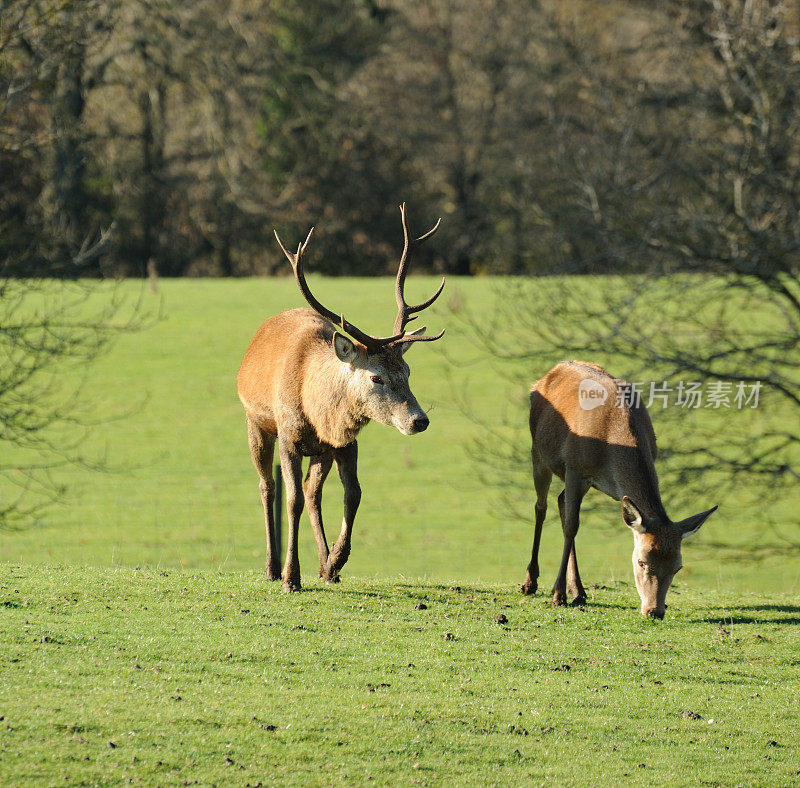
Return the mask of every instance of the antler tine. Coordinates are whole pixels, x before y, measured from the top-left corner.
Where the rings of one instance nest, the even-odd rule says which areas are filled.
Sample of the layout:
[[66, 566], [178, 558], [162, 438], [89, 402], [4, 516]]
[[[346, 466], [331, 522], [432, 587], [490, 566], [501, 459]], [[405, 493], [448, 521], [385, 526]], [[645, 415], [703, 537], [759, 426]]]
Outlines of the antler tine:
[[405, 343], [421, 341], [434, 341], [442, 338], [445, 332], [444, 328], [438, 335], [428, 335], [422, 336], [411, 334], [406, 335], [394, 341], [392, 345], [399, 345]]
[[296, 254], [292, 254], [287, 250], [280, 237], [276, 229], [274, 231], [275, 237], [281, 249], [296, 271], [297, 264], [302, 255], [305, 251], [315, 228], [312, 226], [309, 231], [305, 240], [302, 244], [298, 246], [298, 250]]
[[303, 243], [299, 246], [296, 254], [291, 253], [286, 249], [276, 229], [274, 232], [277, 242], [292, 266], [296, 280], [302, 294], [311, 307], [319, 314], [330, 321], [366, 347], [369, 352], [375, 352], [403, 337], [402, 331], [391, 337], [383, 338], [375, 338], [363, 332], [344, 318], [344, 314], [338, 315], [324, 306], [311, 292], [304, 275], [302, 258], [313, 233], [314, 228], [312, 227]]
[[337, 324], [340, 319], [336, 314], [322, 305], [311, 292], [307, 284], [304, 274], [302, 261], [302, 257], [306, 249], [308, 243], [313, 233], [314, 228], [312, 227], [309, 232], [304, 243], [299, 245], [295, 254], [289, 252], [284, 245], [276, 229], [274, 231], [275, 237], [279, 245], [292, 266], [296, 281], [305, 299], [320, 315]]
[[[432, 228], [420, 237], [410, 241], [406, 216], [405, 203], [400, 205], [401, 217], [404, 239], [404, 246], [398, 269], [395, 292], [398, 311], [394, 326], [394, 332], [402, 334], [407, 324], [412, 320], [416, 319], [416, 314], [432, 305], [440, 295], [445, 285], [445, 277], [437, 290], [430, 298], [420, 304], [410, 305], [405, 302], [404, 293], [404, 287], [410, 250], [418, 246], [433, 235], [438, 229], [441, 222], [440, 217]], [[429, 341], [442, 337], [440, 335], [433, 337], [417, 337], [404, 339], [403, 341]]]

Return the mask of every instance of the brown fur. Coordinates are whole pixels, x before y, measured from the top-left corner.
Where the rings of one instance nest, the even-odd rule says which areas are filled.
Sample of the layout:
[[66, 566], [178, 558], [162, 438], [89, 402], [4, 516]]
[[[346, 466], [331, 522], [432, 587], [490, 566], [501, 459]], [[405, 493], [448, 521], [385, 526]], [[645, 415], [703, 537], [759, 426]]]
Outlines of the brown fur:
[[256, 333], [244, 357], [238, 375], [238, 393], [249, 417], [259, 426], [274, 437], [280, 432], [295, 444], [304, 445], [304, 456], [316, 453], [322, 443], [331, 448], [340, 448], [352, 442], [368, 420], [348, 403], [340, 362], [331, 347], [335, 330], [331, 323], [307, 309], [291, 309], [267, 320]]
[[[372, 419], [393, 425], [406, 435], [425, 430], [429, 421], [408, 387], [409, 368], [402, 356], [412, 343], [390, 345], [374, 352], [338, 333], [329, 321], [310, 309], [291, 309], [267, 320], [256, 333], [243, 359], [238, 376], [238, 393], [246, 413], [251, 454], [260, 477], [260, 487], [265, 513], [267, 544], [266, 568], [269, 579], [279, 578], [279, 561], [275, 544], [273, 516], [274, 486], [271, 468], [276, 441], [286, 486], [290, 528], [282, 580], [284, 590], [298, 590], [301, 584], [297, 547], [298, 521], [305, 501], [318, 547], [321, 576], [332, 583], [338, 580], [339, 572], [349, 555], [352, 527], [361, 494], [357, 476], [357, 434]], [[335, 462], [345, 490], [344, 517], [339, 539], [329, 552], [322, 522], [321, 507], [321, 487]], [[304, 456], [311, 457], [306, 480], [301, 484], [301, 462]]]
[[[634, 574], [642, 605], [642, 614], [662, 618], [664, 613], [664, 599], [675, 572], [681, 568], [681, 539], [695, 532], [715, 508], [676, 524], [668, 518], [661, 499], [654, 461], [657, 456], [656, 438], [648, 413], [642, 403], [630, 403], [628, 382], [611, 377], [600, 365], [568, 360], [555, 366], [531, 390], [530, 424], [534, 483], [537, 495], [534, 543], [531, 557], [522, 591], [535, 594], [539, 577], [538, 554], [541, 531], [547, 508], [547, 495], [553, 474], [565, 481], [565, 487], [558, 499], [564, 537], [562, 560], [553, 590], [553, 604], [565, 604], [567, 589], [579, 604], [585, 603], [586, 595], [579, 576], [574, 542], [578, 530], [581, 500], [592, 486], [623, 503], [623, 516], [634, 535]], [[605, 401], [589, 409], [581, 406], [579, 396], [582, 381], [588, 381], [595, 391], [606, 390]]]

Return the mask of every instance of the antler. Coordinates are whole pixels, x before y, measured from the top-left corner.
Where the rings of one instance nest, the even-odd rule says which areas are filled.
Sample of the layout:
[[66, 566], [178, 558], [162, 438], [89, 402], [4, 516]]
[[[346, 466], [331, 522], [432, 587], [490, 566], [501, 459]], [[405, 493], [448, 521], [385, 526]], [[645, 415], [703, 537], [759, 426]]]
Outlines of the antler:
[[363, 332], [344, 318], [343, 314], [339, 316], [321, 304], [311, 292], [305, 279], [302, 262], [302, 258], [315, 228], [311, 227], [305, 241], [299, 246], [295, 254], [288, 252], [276, 230], [274, 231], [277, 242], [292, 266], [299, 287], [305, 299], [316, 312], [330, 321], [366, 347], [369, 353], [374, 353], [388, 345], [403, 338], [402, 330], [394, 336], [383, 338], [373, 337]]
[[401, 335], [394, 344], [416, 341], [432, 341], [442, 338], [444, 330], [437, 335], [429, 336], [423, 336], [411, 334], [405, 334], [405, 328], [407, 324], [416, 318], [418, 313], [432, 305], [440, 295], [445, 285], [445, 277], [435, 293], [425, 301], [416, 305], [407, 304], [404, 297], [404, 287], [410, 251], [420, 245], [437, 231], [441, 221], [441, 217], [431, 229], [421, 236], [414, 240], [410, 240], [406, 219], [405, 202], [400, 207], [404, 239], [404, 247], [400, 261], [396, 280], [395, 295], [398, 308], [398, 312], [394, 326], [394, 332]]
[[441, 338], [444, 334], [444, 330], [437, 335], [426, 336], [415, 333], [405, 334], [405, 327], [422, 311], [434, 303], [441, 293], [445, 284], [444, 277], [437, 291], [428, 300], [416, 305], [409, 305], [404, 300], [404, 287], [410, 251], [432, 236], [438, 229], [441, 219], [426, 233], [413, 241], [409, 239], [405, 210], [405, 202], [400, 207], [404, 238], [404, 246], [399, 265], [396, 281], [395, 293], [398, 309], [393, 336], [381, 338], [368, 335], [346, 320], [343, 315], [337, 315], [322, 305], [310, 291], [303, 272], [302, 258], [315, 228], [310, 229], [304, 242], [299, 245], [296, 253], [289, 252], [284, 245], [278, 233], [274, 231], [277, 242], [292, 266], [297, 283], [305, 299], [315, 311], [364, 345], [369, 353], [376, 353], [386, 346], [418, 341], [433, 341]]

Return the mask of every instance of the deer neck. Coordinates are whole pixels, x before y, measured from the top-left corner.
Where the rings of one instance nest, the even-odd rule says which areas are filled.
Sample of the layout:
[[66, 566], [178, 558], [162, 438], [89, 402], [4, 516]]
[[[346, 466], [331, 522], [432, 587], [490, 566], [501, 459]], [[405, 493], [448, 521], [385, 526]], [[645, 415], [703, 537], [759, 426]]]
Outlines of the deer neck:
[[340, 448], [353, 442], [360, 431], [369, 421], [358, 404], [354, 402], [349, 390], [347, 367], [336, 359], [326, 359], [309, 378], [304, 390], [305, 412], [320, 441], [335, 448]]
[[658, 479], [653, 460], [642, 451], [635, 472], [626, 474], [620, 485], [620, 499], [624, 494], [632, 499], [645, 515], [657, 521], [668, 522], [668, 518], [661, 499]]

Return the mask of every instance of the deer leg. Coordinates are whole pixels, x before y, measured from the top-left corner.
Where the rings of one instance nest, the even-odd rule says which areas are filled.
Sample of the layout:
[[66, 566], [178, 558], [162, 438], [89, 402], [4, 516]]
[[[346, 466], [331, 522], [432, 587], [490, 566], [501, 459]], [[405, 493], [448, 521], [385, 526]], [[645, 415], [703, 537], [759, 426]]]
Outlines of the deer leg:
[[323, 485], [332, 465], [333, 457], [331, 451], [311, 458], [307, 474], [303, 486], [303, 492], [307, 509], [318, 548], [319, 562], [319, 577], [323, 576], [329, 553], [323, 525], [321, 506]]
[[357, 444], [355, 441], [344, 448], [337, 450], [334, 456], [336, 464], [344, 489], [344, 514], [340, 534], [330, 553], [323, 577], [328, 582], [338, 582], [339, 572], [349, 557], [353, 524], [361, 497], [361, 490], [357, 476]]
[[[559, 511], [561, 516], [564, 541], [561, 564], [553, 589], [553, 605], [559, 606], [566, 605], [567, 583], [568, 573], [570, 578], [570, 592], [575, 593], [580, 592], [585, 602], [585, 593], [580, 585], [580, 579], [577, 575], [577, 566], [575, 558], [574, 543], [579, 527], [579, 516], [581, 503], [588, 487], [580, 476], [568, 468], [565, 477], [565, 488], [558, 497]], [[574, 585], [576, 576], [578, 585]]]
[[274, 452], [275, 437], [265, 432], [253, 421], [247, 417], [248, 440], [252, 458], [260, 478], [259, 487], [265, 514], [266, 544], [266, 555], [265, 568], [268, 580], [280, 580], [280, 557], [277, 550], [274, 526], [274, 508], [275, 486], [272, 474], [272, 464]]
[[[577, 564], [575, 543], [573, 538], [567, 569], [567, 590], [573, 598], [573, 604], [580, 606], [585, 604], [586, 600], [586, 594], [580, 578]], [[560, 516], [562, 521], [562, 531], [564, 528], [565, 517], [564, 504], [564, 492], [558, 498]]]
[[301, 590], [301, 581], [298, 548], [299, 522], [303, 508], [304, 498], [302, 488], [302, 456], [284, 442], [279, 435], [279, 453], [283, 479], [286, 491], [286, 499], [288, 518], [288, 534], [286, 556], [282, 578], [282, 590], [288, 592]]
[[533, 467], [533, 477], [537, 498], [535, 505], [535, 519], [534, 538], [530, 562], [527, 568], [525, 580], [521, 588], [522, 592], [526, 594], [534, 594], [538, 587], [539, 567], [538, 558], [542, 528], [547, 510], [547, 497], [552, 478], [552, 474], [549, 470], [538, 463], [536, 454], [532, 451]]

